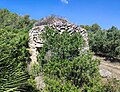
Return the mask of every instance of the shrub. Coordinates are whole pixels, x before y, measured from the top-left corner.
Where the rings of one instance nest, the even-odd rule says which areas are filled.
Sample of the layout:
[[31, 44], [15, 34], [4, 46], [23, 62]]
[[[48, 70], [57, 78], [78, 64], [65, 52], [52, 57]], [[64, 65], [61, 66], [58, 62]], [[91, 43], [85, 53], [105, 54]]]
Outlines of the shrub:
[[30, 75], [32, 75], [34, 77], [38, 76], [40, 71], [40, 67], [38, 63], [33, 63], [35, 64], [31, 65], [30, 71]]
[[[48, 81], [46, 82], [48, 85], [48, 89], [49, 89], [54, 92], [54, 91], [59, 92], [59, 90], [57, 87], [61, 89], [62, 86], [59, 86], [59, 83], [63, 84], [66, 89], [67, 84], [68, 85], [76, 88], [84, 92], [89, 90], [90, 92], [98, 90], [100, 90], [100, 86], [99, 81], [100, 79], [98, 69], [99, 62], [98, 60], [94, 60], [93, 61], [91, 52], [88, 51], [80, 53], [81, 49], [85, 48], [84, 47], [84, 41], [82, 37], [79, 33], [74, 33], [70, 34], [67, 32], [66, 31], [61, 34], [60, 34], [56, 31], [49, 29], [46, 30], [46, 31], [42, 36], [45, 41], [44, 45], [43, 46], [39, 51], [39, 53], [38, 60], [43, 69], [41, 70], [44, 72], [45, 76], [54, 76], [57, 80], [56, 79], [53, 81], [52, 85], [49, 85], [53, 79], [48, 79]], [[48, 51], [50, 55], [50, 59], [48, 60], [46, 60], [46, 56]], [[67, 87], [69, 88], [62, 91], [63, 92], [67, 92], [68, 89], [69, 91], [71, 87]], [[60, 80], [58, 82], [58, 79]], [[57, 82], [58, 84], [56, 84]], [[65, 82], [65, 86], [64, 84]], [[56, 91], [57, 89], [58, 91]]]
[[26, 85], [27, 84], [27, 80], [29, 77], [29, 76], [26, 70], [26, 62], [28, 61], [29, 57], [28, 51], [26, 50], [27, 46], [28, 35], [27, 34], [24, 30], [22, 33], [22, 31], [4, 28], [5, 29], [0, 29], [0, 45], [1, 43], [0, 48], [0, 91], [2, 92], [6, 91], [10, 92], [20, 89], [22, 85]]
[[90, 32], [89, 35], [89, 41], [90, 49], [96, 53], [96, 54], [100, 54], [111, 57], [112, 58], [118, 58], [119, 60], [120, 56], [120, 48], [119, 50], [120, 46], [120, 31], [119, 30], [105, 31], [100, 30], [96, 32]]
[[80, 92], [80, 89], [79, 89], [73, 85], [72, 85], [70, 81], [59, 80], [61, 79], [54, 77], [56, 76], [45, 76], [45, 78], [44, 79], [46, 84], [47, 84], [44, 90], [42, 91], [45, 92]]

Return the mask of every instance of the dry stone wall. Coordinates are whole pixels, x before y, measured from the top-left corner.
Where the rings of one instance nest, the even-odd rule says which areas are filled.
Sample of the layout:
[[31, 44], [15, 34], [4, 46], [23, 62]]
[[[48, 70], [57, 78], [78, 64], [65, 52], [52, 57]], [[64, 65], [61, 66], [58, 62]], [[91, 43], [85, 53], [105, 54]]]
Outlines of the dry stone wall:
[[[45, 26], [47, 26], [52, 29], [56, 29], [54, 30], [59, 31], [60, 34], [62, 34], [62, 32], [67, 31], [71, 34], [73, 32], [80, 32], [80, 33], [85, 41], [85, 46], [83, 50], [83, 51], [85, 50], [89, 50], [88, 39], [88, 35], [86, 30], [74, 24], [67, 21], [66, 19], [57, 17], [55, 16], [48, 16], [50, 17], [43, 18], [38, 22], [34, 24], [34, 26], [29, 32], [29, 38], [30, 36], [29, 41], [29, 45], [31, 57], [30, 56], [31, 60], [31, 61], [29, 65], [28, 64], [28, 68], [29, 70], [31, 66], [35, 63], [37, 63], [38, 65], [37, 58], [38, 53], [37, 48], [41, 48], [43, 47], [43, 43], [44, 43], [43, 39], [39, 37], [41, 33], [45, 31]], [[44, 83], [43, 84], [44, 86]]]
[[33, 28], [29, 31], [29, 38], [30, 36], [29, 43], [31, 57], [29, 58], [31, 58], [31, 62], [29, 63], [33, 63], [36, 62], [37, 64], [37, 55], [38, 53], [37, 48], [39, 48], [43, 47], [43, 41], [44, 43], [43, 39], [40, 38], [40, 34], [45, 31], [45, 26], [47, 26], [52, 29], [56, 29], [54, 30], [59, 31], [60, 34], [62, 34], [62, 32], [67, 31], [71, 34], [73, 32], [80, 32], [80, 33], [85, 41], [85, 48], [84, 46], [83, 51], [86, 50], [90, 49], [89, 48], [88, 41], [88, 35], [86, 30], [74, 24], [67, 21], [66, 19], [57, 17], [55, 16], [51, 16], [44, 18], [39, 21], [40, 22], [35, 23]]
[[37, 64], [37, 55], [38, 53], [37, 48], [39, 48], [43, 47], [43, 42], [44, 42], [42, 38], [40, 38], [40, 34], [45, 31], [45, 26], [47, 26], [52, 29], [56, 29], [54, 30], [59, 31], [60, 34], [62, 34], [62, 32], [67, 31], [71, 34], [73, 32], [80, 32], [80, 33], [85, 41], [85, 48], [84, 46], [83, 51], [86, 50], [90, 49], [89, 48], [88, 41], [88, 35], [86, 30], [74, 24], [67, 21], [66, 19], [57, 17], [55, 16], [48, 16], [50, 17], [43, 18], [38, 22], [34, 24], [34, 26], [29, 32], [29, 38], [30, 36], [29, 40], [29, 44], [31, 57], [30, 56], [31, 60], [31, 61], [29, 65], [31, 65], [31, 64], [36, 62]]

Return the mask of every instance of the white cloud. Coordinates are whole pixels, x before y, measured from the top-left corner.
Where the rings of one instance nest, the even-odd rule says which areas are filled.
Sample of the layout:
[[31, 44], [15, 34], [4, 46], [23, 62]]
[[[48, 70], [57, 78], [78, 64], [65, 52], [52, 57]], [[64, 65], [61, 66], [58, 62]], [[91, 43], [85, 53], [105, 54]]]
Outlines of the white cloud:
[[61, 2], [64, 2], [62, 3], [68, 4], [68, 0], [61, 0]]

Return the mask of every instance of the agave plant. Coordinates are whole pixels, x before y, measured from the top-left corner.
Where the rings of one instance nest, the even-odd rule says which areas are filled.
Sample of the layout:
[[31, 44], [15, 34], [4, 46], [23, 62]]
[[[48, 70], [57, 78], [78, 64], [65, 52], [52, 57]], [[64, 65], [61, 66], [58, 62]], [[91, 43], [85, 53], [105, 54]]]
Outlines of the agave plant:
[[0, 29], [0, 45], [1, 43], [0, 48], [0, 92], [6, 92], [17, 91], [22, 90], [21, 87], [27, 83], [27, 78], [28, 80], [29, 76], [27, 72], [26, 66], [26, 62], [28, 59], [28, 53], [26, 49], [26, 47], [27, 35], [23, 32], [19, 32], [19, 31], [15, 33], [15, 31], [8, 29], [10, 30], [6, 29]]

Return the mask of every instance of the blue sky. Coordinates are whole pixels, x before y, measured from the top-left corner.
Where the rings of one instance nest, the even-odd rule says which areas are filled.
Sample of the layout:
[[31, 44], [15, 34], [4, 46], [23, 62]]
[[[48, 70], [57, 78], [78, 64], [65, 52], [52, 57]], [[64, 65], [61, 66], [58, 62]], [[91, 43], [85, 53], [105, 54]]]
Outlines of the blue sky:
[[82, 24], [87, 25], [92, 25], [93, 23], [97, 23], [103, 28], [107, 29], [111, 27], [112, 25], [117, 26], [120, 30], [120, 0], [1, 0], [0, 3], [0, 8], [6, 8], [12, 12], [14, 12], [21, 15], [29, 14], [32, 19], [39, 19], [43, 17], [45, 17], [49, 15], [53, 14], [67, 18], [67, 19], [73, 23], [80, 25]]

